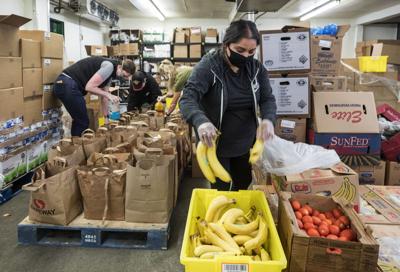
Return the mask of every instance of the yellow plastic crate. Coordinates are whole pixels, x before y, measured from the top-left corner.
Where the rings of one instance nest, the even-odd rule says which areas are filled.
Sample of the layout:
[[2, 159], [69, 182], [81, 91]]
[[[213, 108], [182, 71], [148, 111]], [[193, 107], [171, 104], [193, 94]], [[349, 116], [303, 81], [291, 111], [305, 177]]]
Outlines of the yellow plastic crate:
[[[180, 261], [185, 267], [185, 272], [227, 272], [231, 271], [244, 272], [279, 272], [286, 268], [287, 262], [272, 216], [264, 194], [262, 191], [249, 191], [229, 192], [206, 189], [194, 189], [192, 195], [186, 225], [180, 257]], [[224, 195], [237, 200], [237, 204], [233, 206], [237, 206], [247, 212], [253, 205], [265, 215], [269, 231], [268, 236], [268, 240], [264, 246], [268, 249], [272, 260], [266, 262], [254, 261], [248, 256], [218, 256], [214, 259], [199, 259], [192, 254], [194, 250], [189, 237], [196, 232], [196, 225], [195, 221], [197, 216], [204, 218], [208, 205], [215, 197], [220, 195]], [[223, 270], [223, 264], [237, 264], [242, 265], [243, 270]]]
[[359, 70], [362, 72], [386, 72], [387, 70], [387, 66], [388, 56], [361, 56], [363, 57], [358, 57], [359, 63]]

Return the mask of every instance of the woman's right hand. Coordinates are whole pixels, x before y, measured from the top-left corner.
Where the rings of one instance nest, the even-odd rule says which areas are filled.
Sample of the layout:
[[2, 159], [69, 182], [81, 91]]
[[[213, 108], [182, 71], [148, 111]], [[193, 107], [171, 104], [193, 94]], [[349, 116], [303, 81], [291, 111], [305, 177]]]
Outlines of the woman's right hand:
[[213, 146], [213, 142], [217, 135], [217, 130], [214, 125], [210, 122], [207, 122], [200, 125], [197, 130], [200, 140], [209, 147], [211, 147]]

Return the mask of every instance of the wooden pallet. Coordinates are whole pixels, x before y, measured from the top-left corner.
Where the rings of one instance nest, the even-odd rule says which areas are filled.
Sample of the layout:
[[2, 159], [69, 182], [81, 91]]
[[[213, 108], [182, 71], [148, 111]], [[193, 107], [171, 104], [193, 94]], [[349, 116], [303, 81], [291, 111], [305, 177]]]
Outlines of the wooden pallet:
[[166, 250], [168, 242], [170, 230], [169, 223], [161, 224], [130, 223], [123, 221], [105, 221], [103, 226], [101, 220], [86, 220], [82, 213], [67, 226], [44, 224], [37, 223], [30, 221], [27, 217], [18, 224], [18, 243], [25, 245], [71, 246], [114, 248], [145, 249], [159, 250]]

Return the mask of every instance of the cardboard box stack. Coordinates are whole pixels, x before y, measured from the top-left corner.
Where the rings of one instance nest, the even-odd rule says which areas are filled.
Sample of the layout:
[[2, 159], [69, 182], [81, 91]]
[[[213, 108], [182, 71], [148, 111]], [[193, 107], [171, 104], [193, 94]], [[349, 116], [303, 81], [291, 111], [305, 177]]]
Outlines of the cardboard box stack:
[[196, 59], [201, 58], [202, 54], [202, 32], [200, 27], [192, 27], [188, 28], [175, 28], [174, 33], [173, 58], [179, 59], [182, 58], [187, 58]]
[[306, 128], [306, 120], [310, 115], [310, 102], [310, 80], [309, 73], [311, 69], [310, 54], [310, 32], [308, 28], [292, 27], [285, 27], [280, 30], [265, 31], [261, 31], [261, 55], [262, 63], [269, 72], [269, 79], [271, 87], [277, 103], [277, 111], [278, 119], [276, 125], [276, 134], [281, 137], [296, 142], [305, 142]]
[[[60, 57], [62, 66], [62, 41], [61, 45], [61, 53], [54, 50], [54, 43], [43, 45], [42, 41], [29, 39], [28, 37], [20, 38], [21, 31], [17, 29], [31, 19], [15, 15], [0, 16], [0, 35], [2, 42], [0, 46], [0, 144], [0, 189], [18, 177], [42, 163], [47, 159], [47, 152], [50, 145], [58, 141], [62, 133], [60, 129], [60, 110], [54, 106], [55, 100], [50, 90], [44, 96], [43, 87], [43, 78], [51, 79], [48, 72], [59, 73], [61, 69], [55, 70], [51, 67], [43, 67], [42, 51], [45, 57]], [[51, 108], [46, 106], [53, 103]], [[51, 111], [42, 111], [46, 109]]]
[[[124, 29], [120, 30], [110, 30], [111, 47], [107, 47], [107, 52], [108, 56], [132, 56], [139, 57], [140, 53], [141, 42], [143, 37], [142, 31], [137, 29]], [[101, 49], [102, 53], [100, 54], [104, 54], [105, 52], [104, 48]], [[91, 51], [93, 47], [91, 46]]]

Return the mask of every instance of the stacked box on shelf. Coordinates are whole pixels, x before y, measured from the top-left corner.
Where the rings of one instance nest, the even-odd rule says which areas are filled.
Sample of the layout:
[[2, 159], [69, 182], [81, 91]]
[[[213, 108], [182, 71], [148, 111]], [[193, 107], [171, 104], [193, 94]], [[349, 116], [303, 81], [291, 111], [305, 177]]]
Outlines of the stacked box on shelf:
[[142, 38], [142, 31], [137, 29], [125, 29], [121, 30], [110, 30], [111, 44], [111, 48], [109, 51], [109, 56], [138, 56], [140, 53], [140, 45]]
[[306, 127], [305, 123], [310, 114], [310, 86], [309, 73], [311, 69], [310, 56], [310, 32], [308, 28], [294, 27], [285, 27], [280, 30], [265, 31], [261, 31], [261, 61], [269, 73], [269, 81], [277, 103], [277, 111], [278, 119], [276, 125], [276, 131], [277, 135], [288, 140], [299, 142], [305, 142]]

